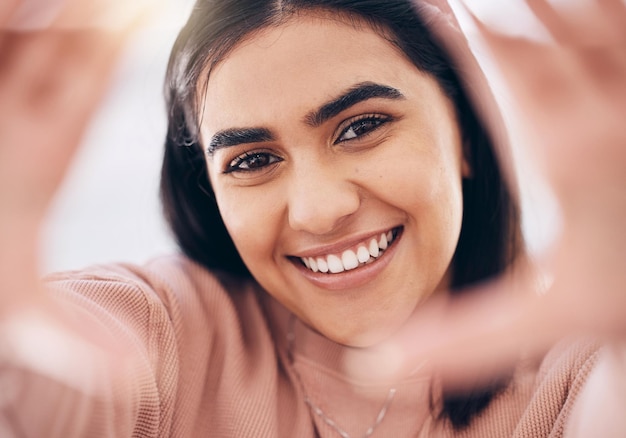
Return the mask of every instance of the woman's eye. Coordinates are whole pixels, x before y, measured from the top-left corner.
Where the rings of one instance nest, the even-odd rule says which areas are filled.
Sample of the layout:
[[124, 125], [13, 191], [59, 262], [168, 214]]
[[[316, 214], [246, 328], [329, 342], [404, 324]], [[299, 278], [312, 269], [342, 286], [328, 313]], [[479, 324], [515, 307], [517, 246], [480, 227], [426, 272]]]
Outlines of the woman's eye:
[[389, 121], [389, 117], [377, 115], [375, 116], [366, 116], [362, 117], [357, 120], [350, 122], [350, 124], [342, 130], [339, 136], [335, 142], [335, 144], [345, 141], [347, 141], [355, 139], [365, 135], [375, 130], [384, 124]]
[[260, 170], [275, 163], [282, 161], [282, 158], [267, 152], [247, 152], [232, 160], [229, 164], [225, 172], [225, 173], [240, 172], [251, 172]]

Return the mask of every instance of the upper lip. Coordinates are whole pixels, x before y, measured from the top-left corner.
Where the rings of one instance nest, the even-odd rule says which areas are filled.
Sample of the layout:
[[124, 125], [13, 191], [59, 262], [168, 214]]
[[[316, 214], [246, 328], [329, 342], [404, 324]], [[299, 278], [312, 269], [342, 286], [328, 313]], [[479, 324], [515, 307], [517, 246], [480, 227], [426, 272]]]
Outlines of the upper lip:
[[374, 238], [378, 239], [382, 233], [387, 233], [388, 231], [395, 230], [399, 226], [394, 226], [382, 229], [377, 231], [362, 233], [336, 243], [318, 246], [300, 251], [296, 254], [291, 255], [294, 257], [316, 257], [331, 254], [337, 254], [351, 248], [360, 243], [369, 241], [369, 240]]

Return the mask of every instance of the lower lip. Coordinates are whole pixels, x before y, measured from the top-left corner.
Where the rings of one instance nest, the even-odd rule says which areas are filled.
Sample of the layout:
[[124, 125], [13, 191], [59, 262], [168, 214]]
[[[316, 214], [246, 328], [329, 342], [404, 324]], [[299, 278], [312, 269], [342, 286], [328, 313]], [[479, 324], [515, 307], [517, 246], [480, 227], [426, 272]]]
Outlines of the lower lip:
[[308, 269], [296, 261], [293, 262], [300, 273], [316, 286], [329, 290], [339, 290], [355, 288], [365, 285], [375, 279], [386, 267], [390, 262], [394, 255], [399, 242], [403, 234], [401, 229], [392, 243], [376, 261], [362, 266], [355, 269], [335, 274], [330, 274], [318, 272], [316, 273]]

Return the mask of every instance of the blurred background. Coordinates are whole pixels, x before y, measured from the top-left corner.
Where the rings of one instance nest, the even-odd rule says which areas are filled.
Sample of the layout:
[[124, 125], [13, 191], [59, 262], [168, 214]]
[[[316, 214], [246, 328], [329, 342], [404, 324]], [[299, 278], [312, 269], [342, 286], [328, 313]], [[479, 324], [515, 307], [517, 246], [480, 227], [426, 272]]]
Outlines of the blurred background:
[[[43, 250], [42, 271], [47, 272], [80, 268], [91, 264], [118, 261], [141, 263], [152, 257], [175, 251], [176, 247], [162, 217], [158, 196], [158, 183], [166, 125], [162, 85], [169, 52], [178, 31], [185, 21], [192, 7], [192, 0], [172, 0], [160, 19], [134, 37], [121, 60], [107, 95], [86, 133], [79, 153], [50, 212], [42, 238]], [[523, 134], [515, 124], [513, 108], [495, 68], [489, 60], [488, 52], [480, 43], [464, 10], [456, 0], [452, 4], [468, 34], [474, 50], [492, 82], [496, 96], [504, 110], [505, 118], [510, 126], [516, 150], [523, 197], [525, 231], [532, 250], [538, 253], [548, 245], [558, 228], [556, 210], [551, 197], [532, 166], [532, 161], [519, 146], [523, 141]], [[480, 17], [503, 31], [541, 37], [542, 30], [531, 19], [522, 1], [512, 0], [501, 6], [488, 0], [472, 0], [467, 2]]]

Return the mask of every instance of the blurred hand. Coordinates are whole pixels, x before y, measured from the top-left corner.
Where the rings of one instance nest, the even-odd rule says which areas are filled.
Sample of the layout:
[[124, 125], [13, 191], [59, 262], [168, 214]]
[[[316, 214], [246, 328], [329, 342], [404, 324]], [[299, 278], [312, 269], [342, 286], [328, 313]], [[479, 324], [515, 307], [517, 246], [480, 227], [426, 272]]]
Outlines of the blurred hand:
[[[506, 370], [521, 357], [539, 357], [562, 336], [583, 334], [626, 341], [626, 151], [626, 5], [620, 0], [605, 0], [572, 2], [557, 10], [545, 0], [527, 0], [528, 5], [552, 38], [543, 42], [500, 34], [475, 18], [475, 22], [502, 73], [517, 106], [519, 122], [528, 135], [526, 145], [557, 197], [561, 209], [563, 228], [561, 235], [537, 268], [524, 261], [511, 273], [457, 299], [440, 295], [419, 308], [405, 329], [381, 348], [387, 357], [386, 366], [381, 369], [379, 361], [374, 367], [385, 377], [410, 370], [425, 359], [452, 384], [467, 385]], [[471, 62], [461, 46], [459, 35], [433, 15], [431, 25], [463, 67]], [[538, 272], [548, 273], [553, 280], [545, 294], [537, 294]], [[481, 88], [475, 87], [473, 98], [481, 100]], [[445, 2], [430, 0], [435, 4], [445, 10]], [[488, 120], [495, 115], [486, 110], [484, 115]]]
[[130, 32], [146, 17], [147, 0], [128, 2], [116, 0], [3, 0], [0, 12], [0, 315], [17, 306], [28, 305], [38, 298], [37, 245], [40, 223], [79, 143], [81, 136], [105, 89], [119, 53]]

